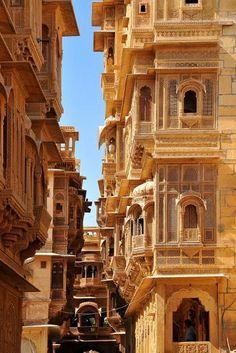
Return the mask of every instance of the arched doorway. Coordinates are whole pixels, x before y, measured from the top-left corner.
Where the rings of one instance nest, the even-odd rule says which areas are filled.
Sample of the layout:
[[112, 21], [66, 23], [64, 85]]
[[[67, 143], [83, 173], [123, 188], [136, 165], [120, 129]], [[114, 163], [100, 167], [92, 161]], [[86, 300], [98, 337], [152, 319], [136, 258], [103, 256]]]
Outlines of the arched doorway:
[[183, 298], [181, 303], [178, 308], [177, 311], [173, 312], [173, 342], [178, 342], [190, 340], [186, 335], [187, 333], [186, 320], [192, 326], [194, 331], [195, 331], [196, 337], [191, 340], [196, 341], [209, 341], [209, 312], [205, 310], [205, 308], [202, 304], [199, 298]]

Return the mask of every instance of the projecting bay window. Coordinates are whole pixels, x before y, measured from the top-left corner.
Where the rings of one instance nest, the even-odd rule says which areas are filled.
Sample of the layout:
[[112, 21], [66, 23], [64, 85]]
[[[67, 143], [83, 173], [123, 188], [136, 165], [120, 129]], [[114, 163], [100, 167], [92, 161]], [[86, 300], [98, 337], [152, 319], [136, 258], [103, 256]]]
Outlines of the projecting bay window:
[[[158, 111], [159, 119], [159, 129], [211, 129], [215, 127], [215, 111], [214, 107], [215, 103], [215, 90], [214, 86], [215, 79], [214, 75], [208, 75], [206, 74], [198, 75], [188, 75], [164, 76], [159, 78], [158, 91], [159, 101], [164, 103], [159, 105]], [[162, 108], [166, 106], [166, 110]]]
[[159, 215], [158, 219], [159, 227], [159, 243], [181, 243], [185, 242], [200, 243], [215, 242], [215, 215], [216, 205], [215, 201], [216, 179], [216, 166], [211, 164], [202, 164], [176, 165], [159, 166], [159, 184], [158, 182], [159, 192], [158, 211]]
[[153, 99], [154, 95], [153, 90], [153, 85], [151, 81], [144, 82], [140, 82], [138, 81], [136, 85], [135, 101], [134, 104], [136, 108], [135, 109], [135, 113], [133, 110], [133, 112], [137, 118], [136, 119], [135, 130], [140, 134], [145, 134], [150, 133], [152, 132], [153, 108]]

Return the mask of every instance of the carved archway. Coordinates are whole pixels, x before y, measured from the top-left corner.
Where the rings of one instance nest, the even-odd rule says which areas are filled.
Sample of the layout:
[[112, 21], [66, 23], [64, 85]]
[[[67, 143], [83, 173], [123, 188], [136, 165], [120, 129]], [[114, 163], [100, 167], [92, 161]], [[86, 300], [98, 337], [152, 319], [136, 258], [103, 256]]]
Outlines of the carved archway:
[[166, 327], [168, 327], [168, 335], [165, 336], [167, 351], [172, 351], [173, 323], [173, 312], [177, 311], [183, 299], [192, 298], [198, 298], [201, 303], [205, 308], [205, 310], [209, 312], [209, 323], [210, 339], [212, 344], [217, 347], [218, 346], [217, 327], [218, 318], [217, 315], [217, 305], [213, 297], [207, 292], [197, 288], [191, 287], [187, 288], [183, 288], [178, 291], [173, 293], [168, 299], [166, 305]]

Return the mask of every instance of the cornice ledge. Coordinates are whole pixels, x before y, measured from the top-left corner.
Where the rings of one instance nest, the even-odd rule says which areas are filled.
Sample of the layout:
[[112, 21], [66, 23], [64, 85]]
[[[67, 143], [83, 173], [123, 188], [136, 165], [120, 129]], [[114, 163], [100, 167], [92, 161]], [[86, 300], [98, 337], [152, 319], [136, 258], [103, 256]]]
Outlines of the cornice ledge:
[[170, 27], [173, 31], [173, 25], [179, 29], [180, 28], [186, 29], [186, 26], [190, 26], [189, 27], [193, 26], [195, 27], [197, 25], [199, 29], [199, 25], [200, 26], [212, 28], [220, 28], [223, 26], [230, 26], [236, 23], [235, 22], [234, 20], [222, 19], [218, 19], [220, 20], [208, 20], [178, 21], [166, 21], [162, 20], [158, 21], [155, 21], [154, 26], [154, 28], [160, 29], [161, 28], [168, 28]]

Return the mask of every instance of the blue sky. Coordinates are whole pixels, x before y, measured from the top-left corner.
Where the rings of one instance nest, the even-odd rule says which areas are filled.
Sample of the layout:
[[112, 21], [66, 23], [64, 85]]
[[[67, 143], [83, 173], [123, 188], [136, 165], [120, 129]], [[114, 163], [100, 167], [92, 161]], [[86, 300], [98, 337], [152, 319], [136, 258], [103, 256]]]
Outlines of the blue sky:
[[[62, 101], [64, 109], [64, 113], [60, 121], [61, 125], [73, 125], [79, 132], [80, 138], [76, 150], [76, 157], [81, 160], [81, 174], [88, 178], [84, 183], [84, 187], [87, 191], [88, 200], [95, 201], [99, 196], [97, 181], [101, 176], [101, 166], [102, 152], [98, 150], [98, 127], [104, 123], [104, 103], [102, 97], [102, 92], [100, 86], [100, 76], [103, 70], [103, 53], [93, 53], [93, 33], [95, 29], [91, 24], [91, 18], [92, 0], [73, 0], [74, 7], [80, 31], [80, 37], [68, 37], [63, 39], [63, 56], [62, 79]], [[96, 216], [95, 207], [93, 206], [92, 212], [85, 215], [85, 226], [92, 225], [96, 225]]]

